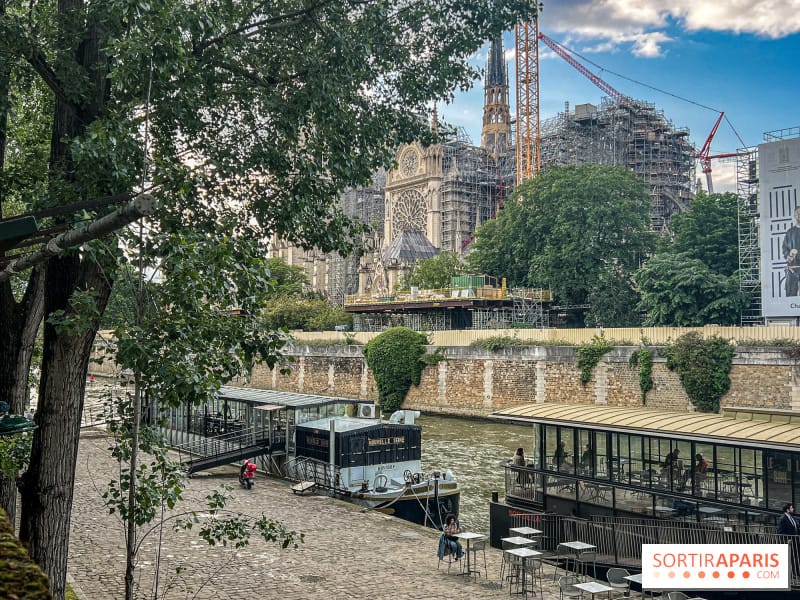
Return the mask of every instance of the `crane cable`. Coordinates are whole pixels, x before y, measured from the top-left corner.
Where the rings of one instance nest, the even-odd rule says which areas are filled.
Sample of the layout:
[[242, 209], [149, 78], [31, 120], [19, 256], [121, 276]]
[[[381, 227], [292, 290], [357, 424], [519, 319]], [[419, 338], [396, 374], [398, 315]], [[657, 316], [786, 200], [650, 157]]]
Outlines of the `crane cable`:
[[[597, 68], [602, 72], [606, 72], [636, 84], [694, 105], [714, 112], [718, 114], [724, 112], [714, 108], [651, 85], [621, 74], [606, 68], [600, 65], [576, 51], [562, 44], [558, 44], [563, 48], [581, 59]], [[748, 147], [726, 114], [724, 119], [736, 136], [744, 149]]]

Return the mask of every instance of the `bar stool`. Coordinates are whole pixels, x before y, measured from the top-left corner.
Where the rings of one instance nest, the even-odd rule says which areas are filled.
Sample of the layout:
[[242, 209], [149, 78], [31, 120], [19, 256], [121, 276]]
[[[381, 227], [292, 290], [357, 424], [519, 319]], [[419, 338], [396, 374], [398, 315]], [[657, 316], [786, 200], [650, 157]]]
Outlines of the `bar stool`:
[[517, 547], [515, 545], [505, 541], [501, 541], [503, 553], [502, 558], [500, 576], [500, 586], [502, 587], [505, 581], [508, 580], [509, 588], [510, 590], [511, 585], [519, 580], [521, 563], [520, 559], [505, 551]]

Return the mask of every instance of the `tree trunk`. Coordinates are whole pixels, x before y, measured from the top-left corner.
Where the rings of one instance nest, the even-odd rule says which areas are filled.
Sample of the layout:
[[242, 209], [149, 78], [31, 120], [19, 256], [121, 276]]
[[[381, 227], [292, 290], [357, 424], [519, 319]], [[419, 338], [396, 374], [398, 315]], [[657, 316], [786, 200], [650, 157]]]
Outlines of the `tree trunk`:
[[[22, 479], [22, 514], [20, 539], [28, 545], [29, 553], [50, 579], [51, 590], [55, 600], [64, 599], [74, 478], [89, 356], [99, 323], [93, 321], [78, 331], [59, 332], [52, 324], [45, 323], [44, 348], [37, 415], [38, 428], [34, 432], [30, 466]], [[45, 310], [47, 314], [60, 309], [69, 311], [68, 301], [75, 289], [92, 289], [97, 295], [98, 310], [102, 313], [110, 291], [110, 284], [95, 263], [82, 263], [76, 255], [50, 260], [46, 268]]]
[[[0, 342], [0, 400], [8, 402], [11, 414], [22, 414], [28, 404], [29, 392], [28, 376], [37, 333], [43, 315], [44, 297], [44, 278], [43, 267], [39, 266], [32, 271], [25, 293], [20, 303], [15, 303], [9, 283], [0, 283]], [[6, 478], [0, 472], [0, 505], [8, 514], [11, 523], [15, 524], [16, 516], [17, 484], [16, 478]]]

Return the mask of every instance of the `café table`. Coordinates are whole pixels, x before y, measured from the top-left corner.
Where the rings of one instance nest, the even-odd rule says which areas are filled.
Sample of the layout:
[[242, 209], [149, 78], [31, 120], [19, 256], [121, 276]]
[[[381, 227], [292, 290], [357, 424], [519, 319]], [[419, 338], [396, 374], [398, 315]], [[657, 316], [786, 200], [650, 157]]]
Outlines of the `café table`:
[[526, 547], [519, 547], [506, 550], [504, 552], [519, 558], [522, 562], [521, 569], [522, 567], [522, 575], [520, 579], [521, 583], [521, 593], [523, 597], [527, 597], [526, 578], [527, 569], [525, 567], [525, 561], [531, 558], [542, 555], [543, 553]]
[[466, 541], [466, 548], [465, 550], [467, 559], [466, 562], [466, 569], [461, 573], [470, 577], [474, 571], [474, 573], [480, 573], [480, 571], [472, 568], [471, 560], [470, 545], [471, 541], [475, 540], [475, 541], [488, 539], [486, 535], [472, 532], [462, 532], [453, 535], [453, 537]]
[[[628, 580], [641, 586], [642, 585], [643, 578], [641, 573], [637, 573], [639, 574], [634, 574], [624, 577], [624, 579]], [[652, 597], [652, 591], [646, 592], [642, 587], [641, 593], [643, 597], [647, 593], [648, 596]]]
[[602, 583], [591, 581], [593, 582], [589, 582], [573, 584], [573, 588], [574, 587], [583, 591], [590, 593], [592, 598], [597, 594], [605, 592], [607, 593], [613, 590], [614, 588]]
[[509, 532], [523, 537], [539, 535], [544, 532], [541, 530], [526, 526], [509, 528]]
[[568, 569], [566, 568], [571, 557], [575, 562], [578, 554], [585, 551], [596, 551], [596, 547], [597, 546], [580, 541], [572, 541], [568, 542], [562, 542], [558, 544], [556, 551], [556, 558], [554, 574], [554, 582], [558, 572], [560, 561], [562, 548], [566, 548], [569, 552], [565, 554], [565, 573]]
[[501, 541], [514, 546], [519, 547], [528, 547], [536, 544], [538, 542], [535, 540], [530, 538], [519, 536], [513, 536], [511, 537], [501, 538]]

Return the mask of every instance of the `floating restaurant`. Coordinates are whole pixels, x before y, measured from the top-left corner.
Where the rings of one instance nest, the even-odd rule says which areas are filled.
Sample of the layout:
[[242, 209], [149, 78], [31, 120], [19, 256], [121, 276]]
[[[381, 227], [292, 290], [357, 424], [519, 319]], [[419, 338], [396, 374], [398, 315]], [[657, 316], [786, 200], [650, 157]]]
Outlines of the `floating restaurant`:
[[491, 418], [532, 425], [531, 454], [525, 466], [505, 465], [506, 502], [511, 506], [585, 517], [598, 515], [703, 521], [773, 527], [786, 502], [800, 502], [800, 417], [797, 413], [726, 409], [725, 414], [685, 413], [651, 409], [542, 403], [516, 407], [494, 413]]

